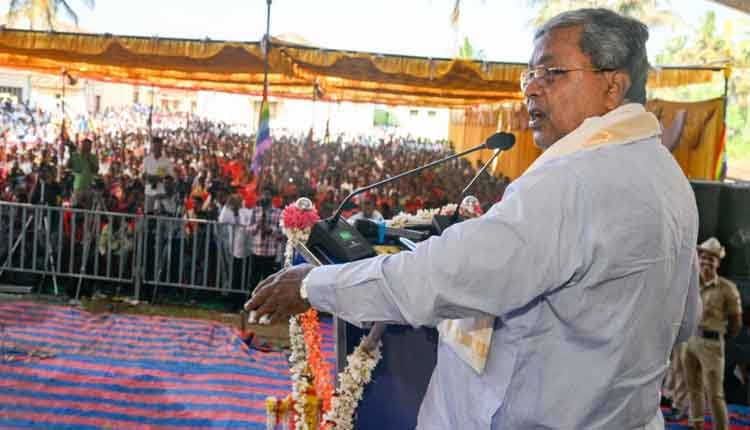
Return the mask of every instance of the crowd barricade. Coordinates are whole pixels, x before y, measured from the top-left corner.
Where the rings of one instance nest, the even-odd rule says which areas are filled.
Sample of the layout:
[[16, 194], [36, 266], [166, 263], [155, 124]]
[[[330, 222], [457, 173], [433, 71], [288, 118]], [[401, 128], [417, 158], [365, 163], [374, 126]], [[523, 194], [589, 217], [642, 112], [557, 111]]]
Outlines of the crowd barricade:
[[[128, 289], [123, 294], [141, 300], [143, 286], [149, 286], [154, 300], [160, 287], [214, 291], [224, 293], [248, 293], [250, 289], [250, 258], [234, 258], [235, 241], [246, 227], [207, 220], [132, 214], [27, 204], [1, 201], [0, 206], [0, 279], [7, 279], [11, 274], [36, 275], [34, 282], [39, 282], [39, 276], [52, 278], [55, 294], [59, 293], [59, 282], [72, 279], [76, 297], [80, 296], [83, 284], [91, 292], [90, 282], [108, 282], [116, 284], [118, 296], [123, 288]], [[71, 288], [71, 282], [67, 281], [66, 287]], [[247, 238], [242, 245], [249, 243]]]

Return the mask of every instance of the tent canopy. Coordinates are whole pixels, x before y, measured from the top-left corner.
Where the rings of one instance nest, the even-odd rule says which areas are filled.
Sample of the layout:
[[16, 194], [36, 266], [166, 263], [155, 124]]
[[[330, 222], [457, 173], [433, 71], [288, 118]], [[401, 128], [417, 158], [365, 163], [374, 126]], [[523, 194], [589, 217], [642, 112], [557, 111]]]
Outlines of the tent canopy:
[[750, 14], [750, 1], [744, 0], [713, 0], [717, 3], [722, 4], [728, 7]]
[[[269, 60], [270, 96], [311, 99], [316, 97], [328, 100], [423, 106], [461, 107], [521, 99], [519, 78], [526, 65], [522, 63], [486, 62], [457, 59], [439, 59], [332, 50], [291, 44], [272, 38]], [[208, 90], [261, 95], [263, 86], [263, 50], [260, 42], [238, 42], [142, 37], [0, 29], [0, 64], [6, 67], [56, 74], [65, 69], [77, 76], [107, 81], [192, 90]], [[721, 75], [721, 67], [661, 67], [653, 70], [649, 80], [649, 87], [667, 87], [711, 81]]]

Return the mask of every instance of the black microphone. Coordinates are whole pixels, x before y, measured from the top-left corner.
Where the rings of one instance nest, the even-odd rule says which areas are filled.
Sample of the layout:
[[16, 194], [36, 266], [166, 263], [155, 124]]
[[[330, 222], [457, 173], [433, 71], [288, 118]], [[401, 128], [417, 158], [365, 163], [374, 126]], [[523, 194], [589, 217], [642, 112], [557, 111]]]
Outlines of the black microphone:
[[433, 226], [438, 234], [442, 234], [444, 230], [458, 221], [461, 203], [467, 192], [492, 163], [498, 157], [502, 151], [511, 149], [515, 143], [515, 135], [503, 132], [494, 134], [488, 138], [494, 140], [494, 144], [496, 151], [477, 173], [459, 195], [456, 208], [452, 216], [449, 217], [439, 214], [433, 217]]
[[330, 218], [320, 221], [314, 225], [308, 240], [307, 247], [312, 250], [318, 249], [324, 252], [336, 262], [344, 262], [353, 261], [374, 256], [374, 249], [358, 230], [351, 226], [348, 222], [341, 220], [341, 214], [347, 204], [356, 196], [378, 187], [418, 173], [428, 168], [433, 167], [482, 149], [491, 149], [502, 150], [512, 147], [516, 138], [511, 134], [500, 132], [492, 135], [486, 139], [484, 143], [456, 154], [451, 155], [397, 175], [358, 189], [348, 195]]
[[424, 240], [429, 236], [429, 232], [410, 229], [386, 227], [384, 223], [379, 223], [366, 219], [357, 219], [355, 222], [355, 227], [364, 237], [377, 239], [379, 243], [384, 241], [385, 238], [406, 238], [412, 241], [419, 241]]

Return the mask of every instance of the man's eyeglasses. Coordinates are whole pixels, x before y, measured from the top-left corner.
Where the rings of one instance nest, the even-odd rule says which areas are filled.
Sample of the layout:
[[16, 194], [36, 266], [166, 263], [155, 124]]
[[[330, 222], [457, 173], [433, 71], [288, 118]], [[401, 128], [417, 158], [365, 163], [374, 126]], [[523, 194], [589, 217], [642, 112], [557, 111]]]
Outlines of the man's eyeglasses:
[[598, 73], [616, 70], [609, 68], [605, 69], [585, 67], [574, 68], [554, 67], [538, 66], [526, 70], [522, 72], [520, 81], [522, 91], [525, 91], [529, 84], [536, 79], [541, 79], [542, 85], [550, 85], [558, 76], [575, 71], [588, 71]]

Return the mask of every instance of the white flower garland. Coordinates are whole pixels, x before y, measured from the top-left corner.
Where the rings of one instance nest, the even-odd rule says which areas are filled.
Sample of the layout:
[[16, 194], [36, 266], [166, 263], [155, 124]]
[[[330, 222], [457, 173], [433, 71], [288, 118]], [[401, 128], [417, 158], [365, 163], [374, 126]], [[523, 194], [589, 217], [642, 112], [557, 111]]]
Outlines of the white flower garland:
[[374, 350], [367, 350], [364, 346], [364, 337], [353, 353], [347, 357], [347, 366], [343, 372], [339, 374], [339, 386], [332, 400], [331, 410], [324, 417], [325, 422], [334, 424], [336, 430], [354, 430], [354, 415], [357, 407], [362, 398], [364, 387], [370, 382], [373, 370], [381, 358], [381, 348], [382, 344], [379, 340]]
[[297, 243], [302, 243], [306, 242], [311, 232], [311, 228], [299, 229], [290, 228], [290, 229], [285, 228], [282, 222], [282, 233], [287, 237], [285, 252], [284, 268], [291, 266], [294, 253], [294, 249]]
[[291, 366], [292, 392], [293, 407], [296, 414], [295, 425], [295, 430], [309, 430], [305, 418], [305, 405], [306, 393], [310, 386], [310, 376], [307, 372], [308, 365], [303, 331], [297, 316], [290, 318], [289, 326], [291, 350], [289, 361]]
[[389, 226], [395, 228], [403, 228], [412, 225], [419, 225], [430, 224], [434, 216], [438, 214], [449, 215], [453, 213], [456, 209], [457, 205], [454, 203], [445, 205], [441, 208], [427, 209], [420, 209], [413, 215], [405, 212], [401, 212], [388, 222]]

